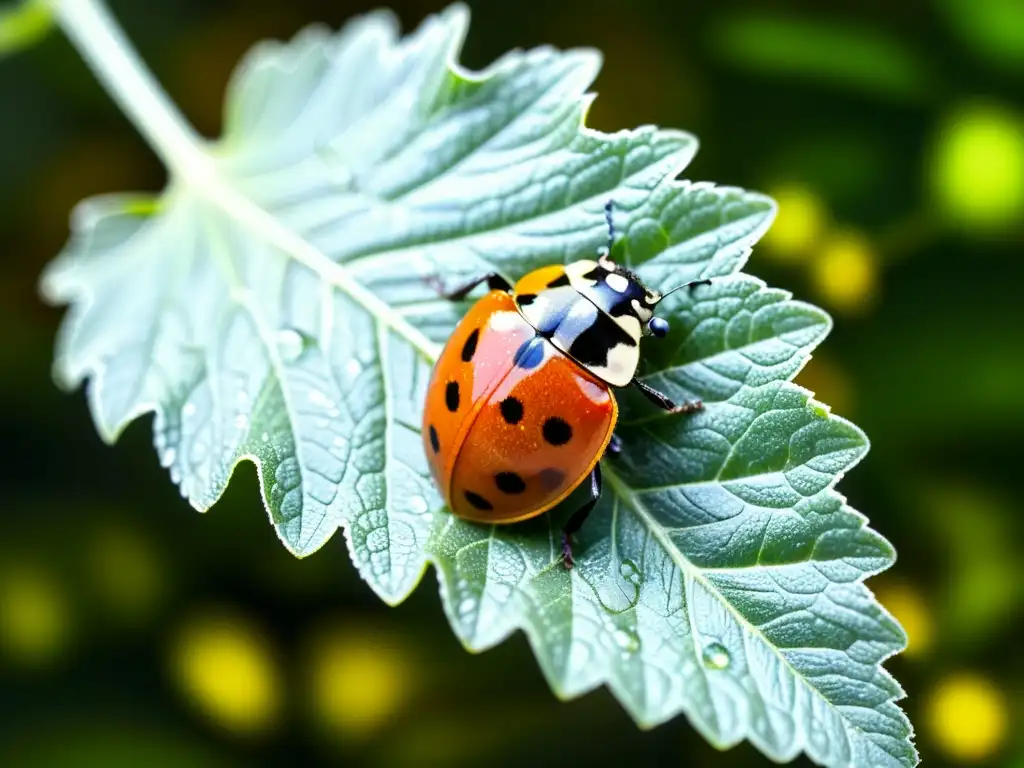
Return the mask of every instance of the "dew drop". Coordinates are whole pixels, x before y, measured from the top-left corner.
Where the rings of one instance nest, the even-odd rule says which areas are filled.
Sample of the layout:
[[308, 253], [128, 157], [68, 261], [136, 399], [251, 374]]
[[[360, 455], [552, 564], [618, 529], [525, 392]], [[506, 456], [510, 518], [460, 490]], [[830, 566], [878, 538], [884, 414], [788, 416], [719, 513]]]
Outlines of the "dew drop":
[[337, 448], [341, 448], [344, 447], [345, 443], [344, 439], [340, 437], [335, 436], [332, 441], [332, 445]]
[[428, 505], [426, 499], [420, 496], [412, 496], [408, 501], [409, 510], [415, 514], [421, 514], [427, 511]]
[[239, 404], [246, 404], [248, 401], [248, 393], [244, 390], [239, 390], [237, 393], [236, 398]]
[[248, 428], [249, 423], [248, 418], [245, 414], [237, 414], [235, 418], [234, 423], [235, 427], [240, 430], [244, 430]]
[[176, 450], [172, 447], [166, 448], [161, 456], [161, 462], [162, 466], [167, 467], [171, 466], [174, 462], [176, 458]]
[[187, 402], [182, 409], [182, 415], [186, 418], [190, 418], [195, 415], [196, 411], [196, 405], [192, 402]]
[[729, 652], [724, 646], [717, 642], [713, 642], [705, 646], [702, 653], [702, 659], [705, 666], [710, 669], [719, 670], [727, 669], [731, 662], [731, 657]]
[[624, 559], [620, 565], [620, 575], [626, 580], [635, 586], [640, 584], [640, 574], [637, 566], [631, 559]]
[[322, 391], [314, 389], [308, 393], [308, 399], [311, 404], [325, 408], [331, 408], [334, 404]]
[[363, 367], [359, 360], [351, 358], [345, 363], [345, 371], [349, 377], [353, 378], [359, 375], [362, 371]]
[[463, 616], [471, 613], [476, 609], [477, 603], [474, 598], [464, 598], [459, 604], [458, 609], [458, 613]]
[[268, 432], [263, 432], [261, 436], [261, 440], [264, 442], [269, 442], [270, 438], [270, 436]]
[[294, 362], [301, 356], [303, 349], [303, 337], [296, 331], [292, 329], [281, 329], [276, 334], [275, 339], [278, 349], [279, 354], [284, 362]]
[[612, 634], [615, 642], [623, 651], [631, 653], [636, 651], [639, 647], [639, 641], [635, 634], [625, 631], [627, 630], [619, 629]]

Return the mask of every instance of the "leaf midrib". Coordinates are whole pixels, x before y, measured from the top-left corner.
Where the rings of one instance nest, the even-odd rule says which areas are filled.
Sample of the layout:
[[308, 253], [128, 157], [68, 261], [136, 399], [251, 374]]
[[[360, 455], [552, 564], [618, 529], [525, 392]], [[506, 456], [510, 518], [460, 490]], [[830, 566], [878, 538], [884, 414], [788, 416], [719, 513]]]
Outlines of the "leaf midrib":
[[[829, 708], [837, 714], [847, 729], [852, 729], [866, 738], [867, 734], [863, 729], [848, 720], [836, 705], [815, 688], [807, 678], [794, 667], [791, 663], [763, 633], [760, 628], [750, 622], [725, 598], [714, 584], [704, 577], [703, 573], [681, 553], [668, 536], [664, 528], [658, 523], [642, 501], [611, 467], [603, 465], [602, 470], [604, 478], [617, 496], [634, 511], [672, 560], [683, 573], [684, 577], [691, 578], [713, 594], [742, 627], [763, 642], [787, 669], [810, 691], [811, 695], [823, 700]], [[698, 644], [694, 644], [697, 665], [702, 665], [702, 659], [696, 653]], [[809, 744], [805, 739], [803, 746], [805, 750]], [[801, 726], [800, 733], [805, 732]]]
[[322, 280], [344, 293], [373, 317], [404, 339], [426, 359], [433, 364], [441, 348], [408, 322], [390, 306], [356, 280], [347, 269], [334, 261], [294, 231], [282, 224], [269, 212], [237, 189], [221, 174], [217, 173], [217, 165], [210, 156], [195, 145], [197, 159], [186, 167], [190, 170], [178, 169], [180, 181], [196, 196], [209, 202], [233, 219], [246, 231], [261, 238], [313, 272]]

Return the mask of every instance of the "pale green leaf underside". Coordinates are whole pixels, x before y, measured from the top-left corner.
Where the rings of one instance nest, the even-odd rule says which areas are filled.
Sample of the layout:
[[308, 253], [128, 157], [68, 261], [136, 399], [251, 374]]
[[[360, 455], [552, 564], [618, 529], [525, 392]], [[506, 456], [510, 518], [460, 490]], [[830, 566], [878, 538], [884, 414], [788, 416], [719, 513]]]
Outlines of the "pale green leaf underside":
[[[484, 73], [467, 73], [454, 63], [467, 23], [467, 11], [456, 5], [403, 40], [387, 14], [366, 16], [335, 35], [314, 27], [288, 43], [258, 45], [239, 69], [228, 95], [226, 136], [207, 150], [214, 185], [179, 174], [160, 198], [120, 195], [83, 201], [74, 213], [72, 241], [44, 277], [47, 297], [72, 305], [60, 335], [55, 374], [68, 387], [89, 378], [89, 401], [100, 433], [111, 442], [133, 418], [154, 410], [157, 452], [190, 503], [204, 511], [217, 500], [241, 458], [257, 461], [266, 506], [284, 544], [298, 556], [314, 552], [341, 526], [361, 575], [390, 604], [405, 598], [431, 561], [438, 567], [448, 618], [468, 648], [484, 649], [523, 628], [555, 692], [571, 697], [606, 682], [640, 724], [655, 724], [682, 712], [716, 745], [750, 739], [775, 760], [805, 752], [824, 765], [914, 765], [909, 722], [894, 703], [903, 693], [879, 664], [905, 644], [902, 631], [861, 582], [892, 563], [894, 552], [831, 488], [867, 450], [866, 437], [789, 382], [831, 327], [827, 315], [739, 272], [752, 245], [770, 223], [775, 205], [762, 195], [673, 179], [697, 150], [693, 136], [646, 127], [604, 136], [581, 126], [600, 59], [595, 52], [542, 49], [508, 54]], [[708, 407], [692, 418], [663, 418], [623, 392], [621, 432], [627, 451], [605, 464], [606, 495], [578, 538], [578, 568], [565, 572], [557, 558], [561, 511], [514, 527], [480, 527], [451, 518], [430, 482], [418, 432], [425, 385], [437, 350], [465, 308], [439, 300], [438, 288], [490, 269], [514, 277], [537, 265], [593, 255], [605, 236], [602, 206], [612, 197], [623, 241], [616, 253], [658, 288], [703, 276], [720, 279], [664, 302], [674, 331], [648, 352], [642, 375], [678, 399], [701, 397]]]

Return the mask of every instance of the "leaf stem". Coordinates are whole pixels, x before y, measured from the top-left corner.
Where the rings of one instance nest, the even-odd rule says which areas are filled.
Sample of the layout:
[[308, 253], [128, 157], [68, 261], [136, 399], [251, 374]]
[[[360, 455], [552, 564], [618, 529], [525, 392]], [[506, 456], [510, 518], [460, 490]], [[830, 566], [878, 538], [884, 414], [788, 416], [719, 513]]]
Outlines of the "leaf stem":
[[174, 179], [188, 186], [190, 192], [205, 198], [235, 220], [317, 274], [323, 280], [345, 292], [377, 320], [402, 337], [425, 358], [433, 363], [441, 349], [390, 306], [356, 280], [350, 272], [286, 226], [231, 184], [220, 172], [214, 160], [203, 148], [205, 142], [188, 123], [147, 68], [101, 0], [47, 0], [58, 23], [110, 94], [160, 156]]
[[111, 96], [149, 142], [174, 176], [194, 176], [207, 174], [208, 158], [201, 148], [202, 140], [162, 89], [101, 0], [48, 0], [58, 24]]

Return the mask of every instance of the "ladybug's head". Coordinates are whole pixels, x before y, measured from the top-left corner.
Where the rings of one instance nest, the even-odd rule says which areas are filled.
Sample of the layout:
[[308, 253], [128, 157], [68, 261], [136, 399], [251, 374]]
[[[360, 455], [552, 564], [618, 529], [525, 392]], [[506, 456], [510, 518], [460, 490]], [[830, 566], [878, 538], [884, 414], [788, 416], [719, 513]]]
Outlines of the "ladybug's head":
[[647, 288], [636, 274], [624, 267], [615, 264], [610, 257], [615, 240], [615, 231], [613, 221], [613, 203], [610, 199], [605, 206], [605, 215], [608, 231], [608, 245], [600, 251], [597, 270], [587, 276], [595, 279], [609, 288], [609, 298], [604, 301], [598, 301], [598, 306], [613, 316], [633, 315], [639, 323], [641, 335], [662, 338], [669, 332], [669, 322], [654, 315], [657, 304], [673, 292], [701, 284], [710, 284], [710, 280], [697, 280], [678, 286], [663, 294]]
[[[678, 288], [664, 294], [648, 289], [636, 274], [630, 270], [613, 262], [604, 250], [599, 257], [598, 264], [605, 273], [604, 282], [610, 285], [617, 281], [613, 287], [620, 296], [620, 312], [634, 315], [640, 323], [641, 331], [644, 336], [664, 337], [669, 329], [668, 321], [655, 315], [656, 306], [663, 299]], [[613, 279], [612, 274], [620, 277]]]

